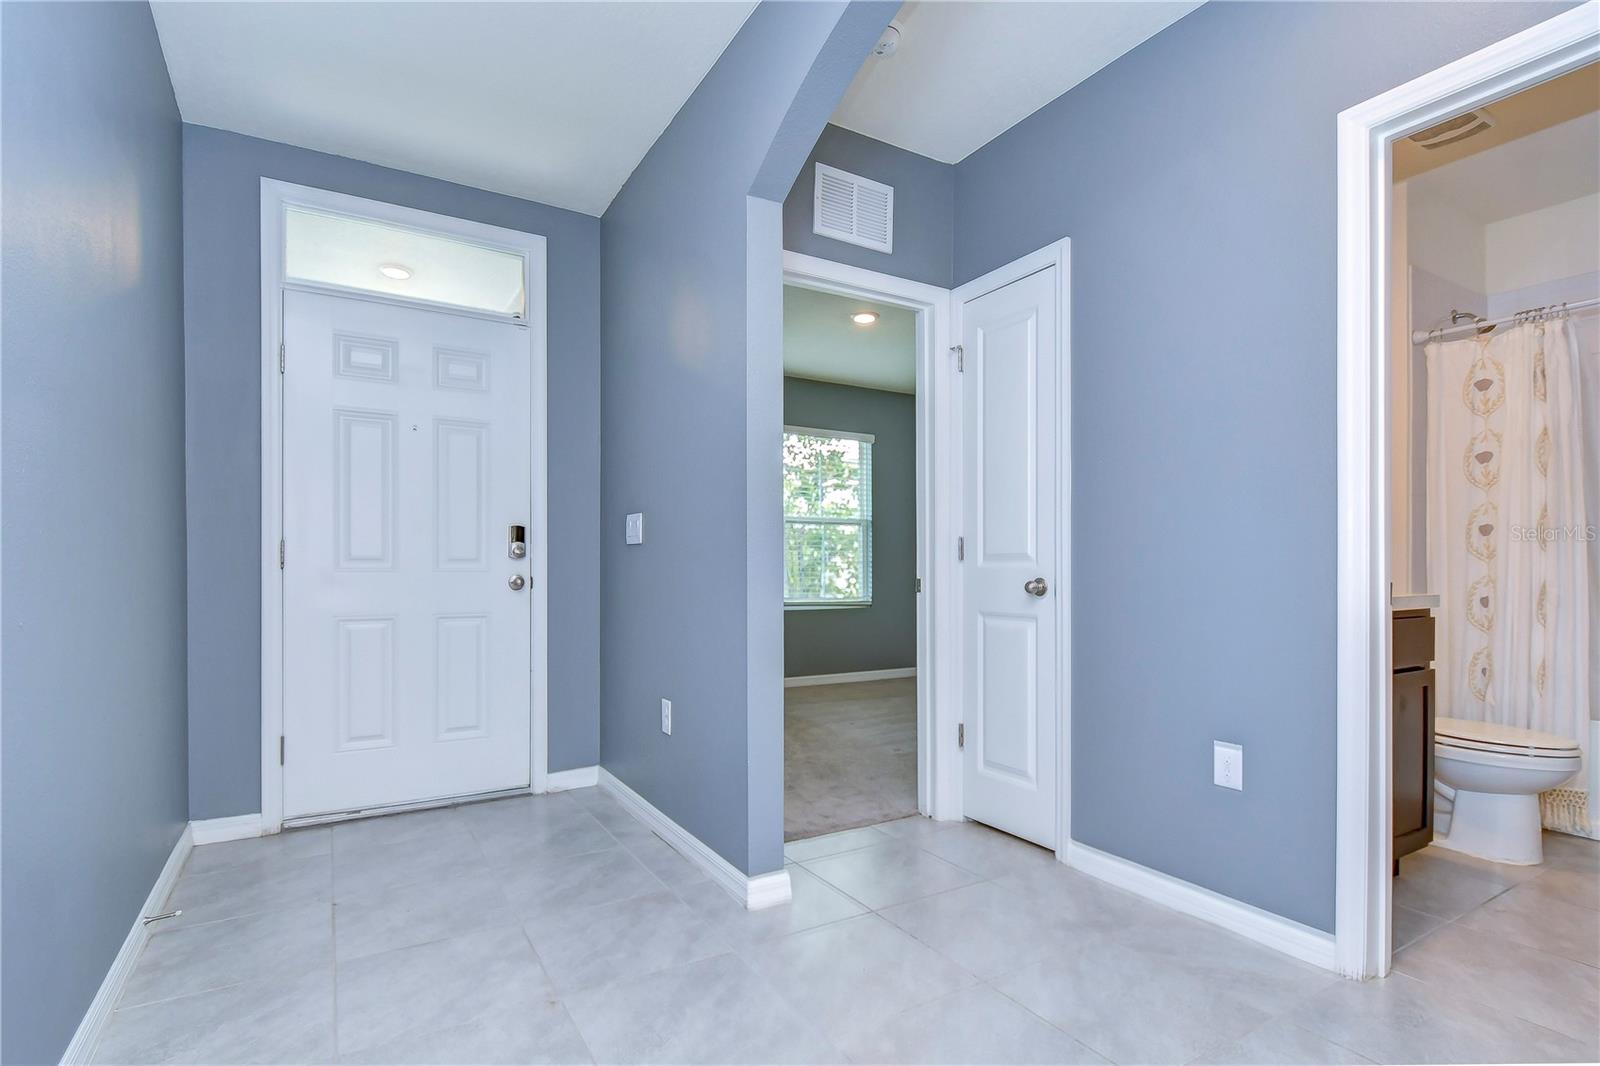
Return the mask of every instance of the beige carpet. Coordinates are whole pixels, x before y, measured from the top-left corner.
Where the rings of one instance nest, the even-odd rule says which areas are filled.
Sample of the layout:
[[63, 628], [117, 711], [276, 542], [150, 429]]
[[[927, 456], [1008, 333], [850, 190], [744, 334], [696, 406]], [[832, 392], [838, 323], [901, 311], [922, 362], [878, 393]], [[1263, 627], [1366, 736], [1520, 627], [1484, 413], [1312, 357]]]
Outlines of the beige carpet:
[[897, 679], [839, 685], [789, 688], [785, 690], [785, 841], [801, 839], [917, 814], [916, 737], [916, 679]]

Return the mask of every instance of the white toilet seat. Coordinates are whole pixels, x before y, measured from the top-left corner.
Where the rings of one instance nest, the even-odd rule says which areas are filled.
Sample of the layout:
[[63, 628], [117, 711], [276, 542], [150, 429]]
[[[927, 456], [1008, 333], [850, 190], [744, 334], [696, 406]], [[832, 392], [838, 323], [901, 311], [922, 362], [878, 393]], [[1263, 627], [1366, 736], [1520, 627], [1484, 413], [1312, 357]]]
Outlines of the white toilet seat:
[[1435, 743], [1457, 749], [1498, 753], [1512, 756], [1533, 757], [1547, 756], [1579, 758], [1579, 747], [1576, 741], [1553, 734], [1508, 725], [1443, 717], [1435, 719]]

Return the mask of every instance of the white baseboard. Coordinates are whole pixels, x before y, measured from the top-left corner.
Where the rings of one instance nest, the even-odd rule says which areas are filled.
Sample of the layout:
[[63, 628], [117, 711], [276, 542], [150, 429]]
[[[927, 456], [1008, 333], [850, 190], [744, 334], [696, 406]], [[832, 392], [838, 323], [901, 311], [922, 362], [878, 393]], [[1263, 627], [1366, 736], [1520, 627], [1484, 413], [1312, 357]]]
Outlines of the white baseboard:
[[744, 874], [604, 768], [599, 768], [599, 786], [682, 855], [705, 870], [709, 876], [748, 909], [755, 910], [787, 903], [793, 896], [787, 869], [754, 876]]
[[263, 835], [263, 821], [260, 813], [190, 822], [193, 842], [195, 846], [252, 838]]
[[784, 678], [784, 688], [840, 684], [916, 677], [917, 671], [915, 667], [900, 668], [807, 676], [788, 677]]
[[1091, 876], [1182, 913], [1195, 917], [1311, 964], [1337, 972], [1334, 935], [1301, 924], [1205, 888], [1074, 841], [1068, 841], [1066, 863]]
[[587, 766], [548, 773], [546, 781], [546, 792], [556, 792], [595, 786], [599, 783], [599, 766]]
[[85, 1064], [90, 1062], [99, 1038], [115, 1007], [149, 937], [149, 932], [142, 919], [146, 916], [161, 913], [193, 846], [192, 826], [185, 826], [119, 950], [61, 1059], [61, 1064]]

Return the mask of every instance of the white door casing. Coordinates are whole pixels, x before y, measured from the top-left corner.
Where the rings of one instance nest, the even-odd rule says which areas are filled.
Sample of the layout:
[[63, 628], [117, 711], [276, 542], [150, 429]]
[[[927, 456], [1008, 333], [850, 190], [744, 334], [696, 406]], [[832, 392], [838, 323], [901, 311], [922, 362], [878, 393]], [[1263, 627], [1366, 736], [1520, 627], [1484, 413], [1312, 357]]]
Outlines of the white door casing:
[[284, 817], [289, 819], [530, 786], [531, 589], [512, 590], [509, 579], [532, 577], [528, 560], [508, 557], [508, 526], [532, 527], [529, 356], [526, 325], [360, 298], [292, 290], [284, 292], [283, 493]]
[[1058, 774], [1062, 637], [1058, 599], [1067, 591], [1059, 544], [1059, 493], [1065, 491], [1060, 456], [1058, 333], [1062, 328], [1060, 267], [1053, 262], [1021, 278], [960, 301], [960, 341], [963, 361], [964, 613], [964, 806], [966, 816], [1053, 849], [1060, 844]]

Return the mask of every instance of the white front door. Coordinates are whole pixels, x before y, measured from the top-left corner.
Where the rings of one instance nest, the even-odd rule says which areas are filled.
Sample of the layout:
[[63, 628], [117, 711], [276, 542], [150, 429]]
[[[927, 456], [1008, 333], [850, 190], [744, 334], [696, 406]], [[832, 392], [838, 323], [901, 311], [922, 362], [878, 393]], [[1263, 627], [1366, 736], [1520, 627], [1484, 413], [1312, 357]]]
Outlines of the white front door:
[[522, 787], [530, 785], [531, 598], [528, 560], [510, 558], [508, 528], [531, 525], [530, 353], [526, 326], [374, 301], [288, 290], [284, 301], [284, 816], [293, 818]]
[[1056, 333], [1059, 323], [1057, 267], [1051, 266], [961, 304], [960, 319], [965, 366], [963, 377], [964, 435], [964, 806], [966, 816], [1050, 848], [1057, 847], [1057, 502], [1058, 478]]

